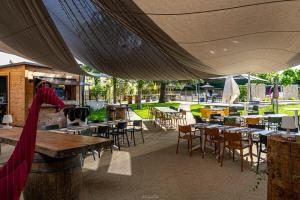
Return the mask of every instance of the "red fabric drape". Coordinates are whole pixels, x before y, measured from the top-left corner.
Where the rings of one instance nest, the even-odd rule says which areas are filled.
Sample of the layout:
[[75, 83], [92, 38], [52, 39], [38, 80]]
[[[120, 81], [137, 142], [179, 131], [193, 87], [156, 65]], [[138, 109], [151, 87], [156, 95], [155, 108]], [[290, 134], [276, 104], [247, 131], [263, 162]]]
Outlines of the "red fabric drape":
[[37, 130], [38, 116], [41, 105], [44, 103], [53, 105], [59, 108], [63, 108], [64, 104], [55, 94], [53, 89], [45, 86], [37, 89], [37, 92], [32, 103], [26, 122], [19, 140], [17, 144], [13, 153], [8, 161], [0, 170], [0, 200], [18, 200], [25, 184], [28, 175], [30, 171], [35, 149], [36, 135]]

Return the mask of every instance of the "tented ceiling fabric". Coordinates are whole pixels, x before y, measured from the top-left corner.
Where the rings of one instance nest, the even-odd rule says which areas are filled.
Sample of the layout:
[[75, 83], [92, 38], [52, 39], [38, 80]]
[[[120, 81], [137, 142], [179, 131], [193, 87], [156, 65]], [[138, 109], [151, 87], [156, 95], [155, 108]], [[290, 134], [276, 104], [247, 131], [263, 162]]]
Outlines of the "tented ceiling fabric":
[[204, 0], [114, 0], [93, 0], [94, 3], [112, 17], [145, 40], [157, 46], [161, 51], [170, 56], [179, 63], [183, 63], [192, 68], [209, 73], [222, 74], [236, 74], [250, 72], [266, 72], [275, 71], [300, 64], [300, 10], [300, 0], [214, 0], [210, 1]]
[[17, 55], [51, 67], [72, 73], [79, 74], [84, 74], [75, 60], [73, 56], [60, 35], [50, 17], [42, 1], [30, 0], [26, 1], [14, 0], [7, 0], [5, 1], [1, 1], [0, 6], [0, 51]]
[[81, 72], [70, 52], [81, 61], [98, 69], [102, 72], [122, 78], [135, 79], [161, 80], [207, 78], [221, 75], [236, 74], [250, 72], [266, 72], [275, 71], [300, 64], [300, 11], [300, 1], [294, 0], [211, 0], [106, 0], [46, 0], [40, 1], [32, 0], [24, 1], [13, 0], [9, 1], [1, 1], [0, 10], [0, 50], [13, 53], [30, 59], [45, 65], [73, 73]]
[[[103, 12], [101, 8], [96, 6], [92, 1], [86, 0], [78, 0], [74, 1], [64, 0], [54, 0], [48, 1], [44, 0], [45, 5], [57, 27], [69, 47], [75, 56], [84, 63], [88, 64], [98, 69], [102, 72], [122, 78], [152, 80], [205, 78], [214, 75], [213, 70], [204, 70], [206, 67], [195, 61], [191, 58], [190, 62], [180, 61], [158, 48], [157, 45], [146, 41], [132, 32]], [[193, 62], [196, 67], [189, 66]]]

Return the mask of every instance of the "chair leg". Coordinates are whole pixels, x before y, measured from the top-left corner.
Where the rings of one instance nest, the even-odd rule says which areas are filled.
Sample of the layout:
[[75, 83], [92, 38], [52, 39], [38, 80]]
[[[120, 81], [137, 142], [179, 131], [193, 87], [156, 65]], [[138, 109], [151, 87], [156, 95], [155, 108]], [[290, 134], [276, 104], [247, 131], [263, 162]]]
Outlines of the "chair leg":
[[243, 149], [241, 149], [240, 152], [241, 166], [241, 172], [243, 172]]
[[128, 146], [129, 148], [130, 146], [130, 144], [128, 138], [127, 132], [126, 131], [123, 135], [123, 139], [124, 138], [124, 134], [125, 134]]
[[[257, 167], [256, 171], [258, 174], [259, 169], [260, 159], [261, 153], [260, 149], [258, 155]], [[260, 143], [260, 145], [261, 145], [261, 144]]]
[[134, 144], [134, 146], [136, 146], [135, 135], [134, 130], [132, 133]]
[[[207, 139], [207, 135], [205, 135], [203, 147], [203, 152], [202, 157], [203, 159], [205, 155], [205, 151]], [[200, 141], [201, 141], [201, 140], [200, 139]]]
[[180, 138], [178, 137], [177, 147], [176, 150], [176, 154], [178, 154], [178, 151]]
[[143, 143], [144, 143], [144, 139], [143, 132], [141, 129], [141, 134]]
[[252, 146], [249, 147], [249, 152], [251, 164], [251, 168], [253, 165], [253, 157], [252, 150]]
[[190, 156], [192, 156], [192, 146], [193, 148], [192, 143], [193, 140], [191, 138], [190, 142], [190, 146], [191, 144], [190, 149]]
[[233, 153], [233, 162], [235, 162], [235, 149], [232, 149]]
[[188, 151], [189, 153], [190, 145], [190, 141], [188, 139]]
[[117, 138], [118, 142], [117, 140], [118, 144], [118, 148], [120, 152], [120, 145], [119, 138], [119, 134], [117, 134]]
[[223, 165], [223, 160], [225, 152], [225, 144], [224, 144], [221, 156], [221, 168]]

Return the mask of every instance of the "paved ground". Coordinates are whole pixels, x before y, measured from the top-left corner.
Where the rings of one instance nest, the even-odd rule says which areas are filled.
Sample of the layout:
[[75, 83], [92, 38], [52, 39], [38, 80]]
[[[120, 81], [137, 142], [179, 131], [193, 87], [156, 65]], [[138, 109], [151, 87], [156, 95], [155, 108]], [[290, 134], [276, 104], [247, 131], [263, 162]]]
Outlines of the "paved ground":
[[[251, 169], [246, 161], [244, 172], [240, 172], [240, 161], [233, 162], [228, 153], [225, 158], [223, 167], [220, 167], [212, 152], [208, 150], [207, 154], [204, 159], [200, 150], [195, 151], [192, 157], [188, 156], [186, 142], [181, 142], [179, 154], [175, 154], [177, 139], [177, 130], [171, 130], [166, 131], [154, 126], [151, 121], [145, 121], [144, 126], [145, 145], [141, 142], [141, 137], [137, 135], [137, 144], [134, 148], [132, 142], [130, 148], [123, 144], [120, 151], [115, 150], [112, 155], [109, 150], [104, 152], [101, 158], [94, 161], [91, 156], [86, 158], [83, 167], [83, 182], [82, 186], [81, 199], [86, 200], [100, 200], [98, 199], [113, 200], [156, 199], [165, 200], [197, 200], [201, 199], [216, 200], [265, 200], [267, 188], [266, 181], [263, 181], [257, 190], [253, 192], [252, 188], [256, 183], [256, 175]], [[0, 162], [6, 160], [11, 154], [13, 147], [5, 145], [0, 156]], [[189, 109], [189, 103], [182, 103], [179, 108]], [[131, 112], [132, 119], [140, 117]], [[188, 121], [191, 121], [192, 115], [188, 111]]]

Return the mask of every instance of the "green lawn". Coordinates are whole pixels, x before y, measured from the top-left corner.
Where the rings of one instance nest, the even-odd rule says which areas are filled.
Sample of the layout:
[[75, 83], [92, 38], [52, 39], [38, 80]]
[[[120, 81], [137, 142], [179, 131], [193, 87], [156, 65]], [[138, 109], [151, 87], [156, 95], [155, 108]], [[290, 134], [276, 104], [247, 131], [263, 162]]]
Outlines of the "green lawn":
[[[149, 107], [166, 107], [173, 106], [177, 108], [179, 107], [180, 103], [174, 102], [168, 102], [166, 103], [143, 103], [142, 105], [142, 109], [137, 109], [137, 104], [135, 104], [129, 105], [137, 115], [139, 115], [141, 118], [146, 119], [148, 118], [148, 113]], [[104, 108], [96, 110], [92, 110], [90, 116], [89, 115], [89, 120], [93, 121], [94, 120], [105, 121], [106, 117], [106, 109]]]
[[106, 117], [106, 108], [102, 108], [97, 110], [92, 110], [89, 117], [89, 120], [93, 121], [94, 120], [105, 121]]
[[[300, 108], [300, 104], [296, 104], [292, 105], [280, 105], [279, 108], [279, 113], [283, 114], [287, 114], [292, 116], [294, 115], [294, 111], [288, 111], [284, 109], [287, 108]], [[204, 107], [204, 105], [198, 104], [194, 104], [190, 106], [191, 111], [193, 115], [197, 115], [201, 116], [199, 107], [200, 108]], [[273, 109], [271, 105], [259, 109], [259, 114], [264, 114], [264, 112], [268, 111], [272, 111]], [[243, 114], [243, 112], [245, 111], [241, 110], [241, 114]]]
[[177, 108], [179, 107], [180, 103], [174, 102], [169, 102], [165, 103], [143, 103], [142, 105], [142, 109], [138, 109], [136, 104], [129, 105], [137, 115], [138, 115], [143, 119], [147, 119], [148, 117], [149, 106], [150, 107], [166, 107], [173, 106]]

